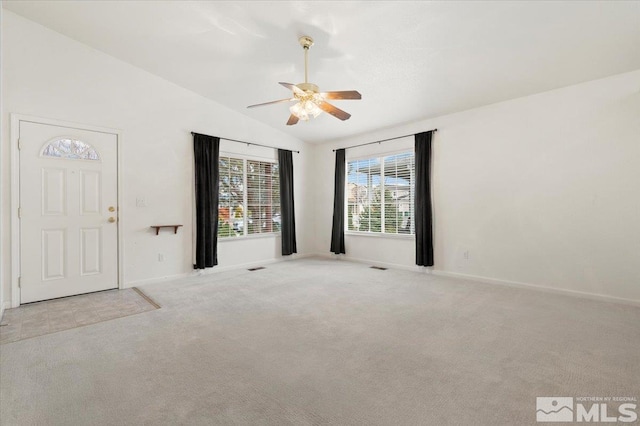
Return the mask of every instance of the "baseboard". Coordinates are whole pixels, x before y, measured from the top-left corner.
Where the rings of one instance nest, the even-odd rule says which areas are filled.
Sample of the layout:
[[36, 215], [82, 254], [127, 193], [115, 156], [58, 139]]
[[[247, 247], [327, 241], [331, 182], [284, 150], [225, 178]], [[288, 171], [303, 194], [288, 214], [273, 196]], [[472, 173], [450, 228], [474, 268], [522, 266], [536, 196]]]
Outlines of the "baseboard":
[[411, 266], [393, 263], [386, 262], [382, 262], [375, 260], [371, 260], [359, 258], [355, 258], [347, 255], [338, 255], [330, 253], [329, 254], [323, 253], [317, 253], [313, 256], [329, 259], [349, 261], [354, 263], [367, 264], [373, 266], [379, 266], [388, 268], [393, 269], [397, 269], [406, 270], [414, 272], [429, 272], [432, 268], [426, 268], [415, 265]]
[[2, 320], [5, 310], [10, 309], [11, 309], [11, 303], [9, 302], [3, 302], [5, 303], [0, 304], [0, 321]]
[[628, 299], [612, 296], [575, 290], [546, 286], [535, 284], [499, 279], [475, 275], [452, 272], [440, 270], [433, 270], [433, 275], [444, 276], [459, 279], [469, 280], [488, 284], [519, 288], [524, 288], [543, 292], [568, 295], [569, 296], [601, 301], [617, 303], [635, 306], [640, 306], [640, 300]]
[[122, 288], [129, 288], [134, 287], [151, 284], [161, 283], [189, 277], [193, 273], [180, 273], [182, 274], [169, 275], [167, 276], [151, 278], [147, 279], [132, 281], [125, 283]]
[[313, 256], [313, 254], [294, 254], [292, 255], [240, 264], [225, 266], [218, 266], [201, 270], [196, 270], [184, 273], [167, 276], [159, 277], [128, 282], [122, 288], [127, 288], [159, 283], [181, 279], [215, 274], [228, 271], [246, 269], [281, 262], [296, 260]]
[[398, 269], [424, 273], [447, 277], [474, 281], [482, 283], [518, 288], [523, 288], [557, 294], [561, 294], [594, 300], [624, 304], [635, 306], [640, 306], [640, 300], [628, 299], [600, 294], [546, 286], [535, 284], [507, 280], [468, 274], [447, 271], [417, 266], [411, 266], [350, 257], [351, 256], [320, 253], [317, 252], [315, 256], [323, 258], [349, 261], [376, 266], [381, 266], [394, 269]]

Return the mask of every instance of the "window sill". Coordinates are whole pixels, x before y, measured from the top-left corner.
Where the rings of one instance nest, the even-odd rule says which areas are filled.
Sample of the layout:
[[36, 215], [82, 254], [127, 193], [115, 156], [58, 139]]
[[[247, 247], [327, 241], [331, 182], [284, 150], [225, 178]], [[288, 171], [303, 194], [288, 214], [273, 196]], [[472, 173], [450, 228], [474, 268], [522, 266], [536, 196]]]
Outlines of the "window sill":
[[407, 240], [415, 240], [415, 234], [395, 234], [377, 233], [367, 232], [349, 231], [345, 231], [345, 236], [369, 237], [378, 238], [385, 238]]
[[273, 233], [268, 233], [252, 234], [240, 236], [232, 237], [218, 237], [218, 242], [241, 241], [256, 239], [281, 237], [281, 232], [271, 232]]

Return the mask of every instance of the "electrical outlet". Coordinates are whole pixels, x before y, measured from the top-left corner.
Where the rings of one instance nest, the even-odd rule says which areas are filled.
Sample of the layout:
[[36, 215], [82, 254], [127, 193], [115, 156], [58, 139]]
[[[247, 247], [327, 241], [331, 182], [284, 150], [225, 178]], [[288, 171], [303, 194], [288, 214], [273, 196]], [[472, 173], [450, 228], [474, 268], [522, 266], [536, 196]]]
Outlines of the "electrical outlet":
[[139, 197], [137, 198], [136, 199], [136, 207], [145, 207], [147, 206], [146, 199], [143, 197]]
[[467, 250], [463, 252], [463, 257], [465, 260], [469, 260], [470, 256], [469, 250]]
[[161, 253], [159, 253], [158, 256], [158, 260], [159, 262], [163, 262], [164, 260], [164, 255]]

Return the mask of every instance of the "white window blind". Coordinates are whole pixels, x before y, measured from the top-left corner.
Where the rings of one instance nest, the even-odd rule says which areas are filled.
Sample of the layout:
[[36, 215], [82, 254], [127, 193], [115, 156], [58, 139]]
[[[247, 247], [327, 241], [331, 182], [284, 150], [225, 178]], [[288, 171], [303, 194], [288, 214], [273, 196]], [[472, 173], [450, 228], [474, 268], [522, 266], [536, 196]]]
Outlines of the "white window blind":
[[244, 160], [239, 158], [225, 157], [219, 157], [219, 197], [218, 220], [218, 237], [236, 237], [244, 234], [244, 226], [245, 220], [244, 216], [245, 206], [244, 196], [245, 192], [244, 173]]
[[234, 237], [255, 234], [280, 232], [280, 190], [278, 168], [278, 163], [263, 161], [257, 161], [240, 158], [221, 156], [219, 160], [219, 198], [218, 221], [218, 238]]
[[414, 234], [415, 161], [413, 152], [406, 152], [398, 154], [347, 161], [347, 231], [392, 234]]
[[415, 181], [415, 165], [413, 152], [383, 157], [384, 183], [383, 181], [384, 193], [384, 232], [396, 234], [414, 234], [413, 230]]
[[280, 232], [280, 190], [278, 164], [268, 162], [247, 160], [247, 202], [248, 233], [252, 234]]

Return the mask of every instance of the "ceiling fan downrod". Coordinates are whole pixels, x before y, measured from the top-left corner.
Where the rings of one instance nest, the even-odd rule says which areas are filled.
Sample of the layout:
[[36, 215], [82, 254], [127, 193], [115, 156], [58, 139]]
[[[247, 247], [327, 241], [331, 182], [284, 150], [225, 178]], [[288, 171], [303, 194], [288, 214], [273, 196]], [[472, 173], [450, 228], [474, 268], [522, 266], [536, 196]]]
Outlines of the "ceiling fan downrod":
[[303, 47], [304, 51], [304, 83], [308, 85], [308, 53], [309, 49], [314, 43], [313, 39], [311, 37], [307, 36], [303, 36], [299, 38], [299, 42], [302, 47]]

